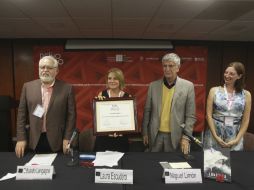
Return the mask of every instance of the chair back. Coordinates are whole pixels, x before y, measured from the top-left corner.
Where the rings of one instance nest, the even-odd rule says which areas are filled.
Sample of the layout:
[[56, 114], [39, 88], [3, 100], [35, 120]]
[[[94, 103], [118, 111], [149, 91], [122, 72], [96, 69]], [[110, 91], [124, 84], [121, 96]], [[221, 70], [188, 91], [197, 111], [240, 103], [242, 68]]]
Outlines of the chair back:
[[79, 151], [84, 152], [93, 152], [95, 140], [96, 137], [93, 134], [93, 130], [94, 129], [91, 128], [87, 129], [83, 131], [79, 134]]
[[242, 146], [244, 146], [244, 150], [247, 151], [254, 151], [254, 134], [249, 132], [246, 132], [244, 135], [243, 139], [244, 143], [243, 141], [244, 145]]

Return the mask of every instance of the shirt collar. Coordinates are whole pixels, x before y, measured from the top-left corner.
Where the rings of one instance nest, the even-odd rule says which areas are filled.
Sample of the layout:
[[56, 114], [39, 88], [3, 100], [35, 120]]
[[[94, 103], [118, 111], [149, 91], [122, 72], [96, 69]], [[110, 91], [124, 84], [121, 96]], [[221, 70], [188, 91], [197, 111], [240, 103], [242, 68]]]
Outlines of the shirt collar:
[[48, 86], [42, 83], [42, 88], [52, 88], [54, 86], [55, 82], [55, 80], [51, 83], [52, 84]]
[[177, 77], [172, 84], [169, 84], [165, 77], [164, 76], [163, 81], [164, 85], [169, 89], [170, 89], [175, 86], [177, 79]]

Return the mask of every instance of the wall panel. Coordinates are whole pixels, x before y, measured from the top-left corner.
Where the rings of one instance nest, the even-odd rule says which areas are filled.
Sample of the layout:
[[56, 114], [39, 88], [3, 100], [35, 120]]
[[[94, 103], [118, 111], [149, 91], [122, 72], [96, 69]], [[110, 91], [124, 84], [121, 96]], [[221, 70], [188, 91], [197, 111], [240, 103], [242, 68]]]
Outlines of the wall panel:
[[[0, 75], [2, 79], [0, 82], [0, 95], [8, 95], [12, 97], [16, 100], [19, 100], [23, 83], [34, 79], [33, 56], [33, 45], [51, 45], [64, 44], [65, 40], [41, 39], [34, 40], [32, 39], [25, 39], [23, 40], [0, 40]], [[229, 62], [237, 60], [242, 61], [246, 67], [246, 87], [251, 93], [254, 98], [254, 84], [253, 86], [254, 77], [253, 73], [254, 69], [254, 43], [248, 42], [206, 42], [184, 41], [176, 41], [172, 44], [189, 46], [197, 45], [208, 46], [207, 90], [207, 95], [211, 87], [220, 85], [223, 81], [223, 73], [226, 66]], [[12, 118], [12, 135], [15, 136], [15, 122], [16, 114]], [[249, 129], [250, 132], [254, 132], [254, 119], [251, 118]], [[252, 102], [252, 110], [254, 105]]]
[[14, 59], [13, 57], [14, 65], [14, 69], [15, 89], [15, 99], [18, 100], [20, 96], [23, 84], [33, 79], [34, 78], [33, 59], [33, 53], [32, 51], [33, 47], [33, 43], [25, 41], [16, 41], [18, 42], [14, 42], [13, 49]]
[[253, 115], [254, 111], [254, 44], [250, 44], [248, 48], [247, 56], [246, 69], [246, 89], [249, 90], [252, 96], [252, 108], [251, 112], [250, 123], [248, 131], [254, 133], [254, 119]]
[[0, 75], [2, 79], [1, 81], [0, 79], [0, 95], [2, 95], [14, 97], [13, 75], [12, 52], [12, 48], [11, 41], [3, 40], [1, 40], [0, 43]]

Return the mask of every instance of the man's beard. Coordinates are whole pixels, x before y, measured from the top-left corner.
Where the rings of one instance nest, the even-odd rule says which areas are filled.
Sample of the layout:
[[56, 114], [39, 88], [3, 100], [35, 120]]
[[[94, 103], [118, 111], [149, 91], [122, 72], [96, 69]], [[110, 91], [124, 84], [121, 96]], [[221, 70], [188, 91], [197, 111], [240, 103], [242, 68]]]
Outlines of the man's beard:
[[49, 75], [47, 76], [43, 76], [41, 75], [39, 76], [42, 82], [46, 83], [50, 83], [54, 81], [55, 79], [55, 78]]

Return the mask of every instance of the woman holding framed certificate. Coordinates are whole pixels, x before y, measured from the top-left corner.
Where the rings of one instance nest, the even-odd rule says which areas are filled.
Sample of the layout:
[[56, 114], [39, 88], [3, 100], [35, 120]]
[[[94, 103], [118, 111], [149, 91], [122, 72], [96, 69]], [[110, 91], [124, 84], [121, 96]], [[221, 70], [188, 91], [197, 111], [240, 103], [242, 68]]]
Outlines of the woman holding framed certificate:
[[[97, 99], [101, 100], [105, 100], [113, 98], [127, 98], [132, 96], [125, 92], [124, 93], [123, 89], [125, 85], [123, 72], [119, 69], [117, 68], [113, 68], [109, 70], [107, 74], [106, 81], [107, 88], [99, 93]], [[96, 137], [94, 149], [95, 152], [102, 151], [110, 150], [113, 151], [126, 152], [129, 150], [129, 146], [128, 137], [120, 132], [114, 132], [111, 134], [106, 134], [102, 136], [101, 135]]]

